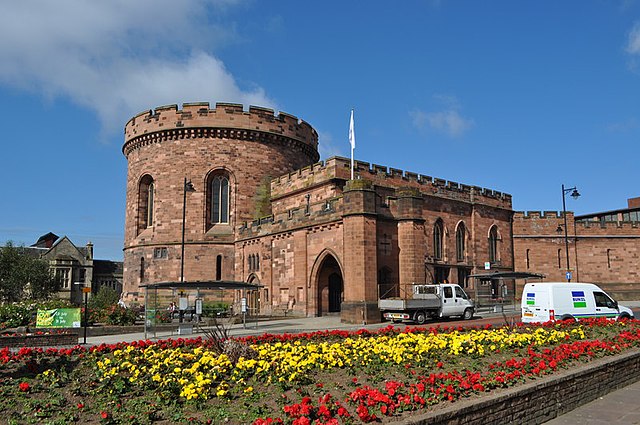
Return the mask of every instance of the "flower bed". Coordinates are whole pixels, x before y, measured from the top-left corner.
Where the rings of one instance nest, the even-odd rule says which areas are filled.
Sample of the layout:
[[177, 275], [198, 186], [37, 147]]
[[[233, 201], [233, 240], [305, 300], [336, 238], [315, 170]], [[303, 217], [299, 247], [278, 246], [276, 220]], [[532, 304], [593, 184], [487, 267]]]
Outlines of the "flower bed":
[[40, 330], [40, 331], [21, 333], [8, 333], [0, 334], [0, 348], [5, 347], [9, 348], [24, 347], [37, 347], [52, 346], [77, 345], [78, 341], [78, 335], [77, 331], [71, 330]]
[[[66, 421], [124, 423], [149, 423], [157, 420], [190, 423], [271, 424], [348, 424], [391, 421], [400, 417], [430, 414], [476, 400], [486, 400], [487, 395], [525, 388], [528, 381], [539, 382], [547, 376], [561, 376], [581, 365], [601, 358], [628, 352], [640, 344], [640, 321], [616, 322], [596, 321], [496, 328], [407, 328], [402, 331], [386, 328], [376, 332], [329, 331], [295, 335], [266, 335], [226, 341], [205, 340], [199, 338], [98, 346], [87, 351], [79, 347], [65, 350], [22, 349], [16, 353], [0, 349], [0, 389], [6, 396], [0, 406], [6, 417], [20, 421], [26, 413], [41, 410], [43, 417]], [[640, 377], [640, 363], [638, 359], [636, 367]], [[596, 385], [605, 378], [596, 378]]]

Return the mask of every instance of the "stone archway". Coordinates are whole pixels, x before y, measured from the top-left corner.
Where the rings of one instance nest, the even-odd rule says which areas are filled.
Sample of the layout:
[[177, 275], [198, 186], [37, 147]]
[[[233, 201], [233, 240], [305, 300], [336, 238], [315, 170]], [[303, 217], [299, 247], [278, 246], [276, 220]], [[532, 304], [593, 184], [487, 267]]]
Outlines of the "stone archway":
[[[260, 290], [251, 290], [247, 292], [247, 306], [249, 315], [254, 315], [256, 316], [260, 314], [261, 309], [261, 305]], [[251, 275], [249, 279], [248, 278], [248, 283], [255, 284], [260, 284], [259, 279], [255, 275]]]
[[327, 254], [320, 262], [316, 274], [317, 278], [316, 282], [317, 292], [317, 315], [320, 316], [337, 313], [340, 313], [344, 294], [343, 275], [339, 264], [335, 257], [331, 254]]

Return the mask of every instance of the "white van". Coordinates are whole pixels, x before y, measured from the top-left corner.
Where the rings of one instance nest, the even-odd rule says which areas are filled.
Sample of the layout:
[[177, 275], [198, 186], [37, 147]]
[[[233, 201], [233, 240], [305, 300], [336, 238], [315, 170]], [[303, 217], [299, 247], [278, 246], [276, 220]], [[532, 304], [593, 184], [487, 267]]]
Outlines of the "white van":
[[522, 323], [544, 322], [554, 320], [575, 320], [592, 317], [607, 317], [615, 320], [634, 317], [632, 310], [617, 303], [595, 284], [585, 283], [559, 282], [526, 283], [523, 290], [521, 303]]

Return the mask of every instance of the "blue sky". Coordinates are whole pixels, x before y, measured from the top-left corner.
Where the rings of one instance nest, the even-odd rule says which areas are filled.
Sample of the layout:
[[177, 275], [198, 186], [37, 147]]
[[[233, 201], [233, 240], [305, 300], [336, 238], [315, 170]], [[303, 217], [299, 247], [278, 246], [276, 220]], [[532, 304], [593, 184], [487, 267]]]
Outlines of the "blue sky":
[[96, 259], [122, 259], [127, 162], [121, 151], [124, 125], [133, 115], [160, 105], [207, 101], [263, 106], [293, 114], [310, 123], [319, 132], [321, 159], [336, 155], [349, 157], [348, 128], [350, 109], [355, 108], [356, 159], [509, 193], [515, 210], [562, 210], [561, 185], [577, 186], [582, 195], [577, 201], [567, 198], [567, 209], [583, 214], [627, 207], [627, 199], [639, 196], [640, 78], [640, 1], [571, 0], [563, 1], [360, 1], [174, 0], [40, 1], [23, 0], [4, 3], [0, 17], [0, 124], [2, 128], [0, 240], [29, 245], [48, 232], [69, 236], [76, 245], [94, 242]]

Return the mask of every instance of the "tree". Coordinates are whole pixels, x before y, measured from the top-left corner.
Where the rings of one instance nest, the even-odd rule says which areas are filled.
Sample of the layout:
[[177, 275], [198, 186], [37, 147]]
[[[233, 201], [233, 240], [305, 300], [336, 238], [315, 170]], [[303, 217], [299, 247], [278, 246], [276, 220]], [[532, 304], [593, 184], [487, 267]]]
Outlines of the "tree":
[[30, 256], [25, 252], [24, 247], [16, 247], [10, 240], [5, 246], [0, 248], [0, 301], [16, 302], [27, 298], [36, 300], [45, 299], [49, 297], [58, 290], [58, 285], [55, 279], [51, 275], [48, 262], [44, 260]]

